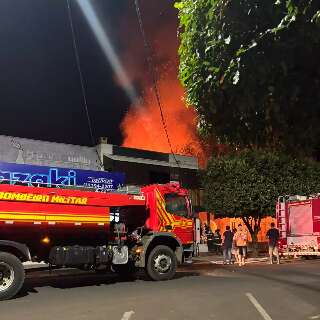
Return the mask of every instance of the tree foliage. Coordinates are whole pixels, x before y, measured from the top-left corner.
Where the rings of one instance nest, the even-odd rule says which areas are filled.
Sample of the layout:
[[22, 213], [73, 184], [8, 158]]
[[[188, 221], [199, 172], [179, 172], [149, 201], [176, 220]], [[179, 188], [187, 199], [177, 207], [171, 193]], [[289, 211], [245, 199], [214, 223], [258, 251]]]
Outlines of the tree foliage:
[[320, 0], [238, 0], [183, 0], [176, 3], [179, 13], [181, 31], [180, 33], [181, 45], [179, 50], [180, 58], [180, 79], [186, 90], [187, 102], [195, 107], [199, 115], [199, 123], [202, 133], [216, 135], [222, 143], [228, 143], [240, 146], [264, 146], [280, 148], [296, 153], [313, 154], [320, 146], [320, 11]]
[[275, 211], [275, 206], [277, 198], [282, 195], [308, 195], [319, 192], [320, 188], [320, 164], [314, 161], [299, 160], [283, 154], [265, 151], [248, 150], [212, 158], [203, 177], [204, 199], [208, 211], [214, 211], [216, 216], [241, 217], [248, 228], [254, 239], [259, 231], [261, 219], [266, 216], [273, 215]]

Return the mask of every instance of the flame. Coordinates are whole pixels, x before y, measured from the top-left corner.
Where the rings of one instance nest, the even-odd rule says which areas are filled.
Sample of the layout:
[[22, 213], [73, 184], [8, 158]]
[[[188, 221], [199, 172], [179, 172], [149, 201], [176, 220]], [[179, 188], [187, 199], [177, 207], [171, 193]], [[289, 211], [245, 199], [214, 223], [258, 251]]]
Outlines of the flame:
[[[159, 91], [161, 94], [162, 108], [169, 137], [173, 151], [178, 154], [189, 154], [196, 151], [200, 151], [201, 145], [196, 130], [197, 116], [194, 110], [186, 107], [183, 101], [183, 90], [176, 79], [167, 77], [158, 83]], [[125, 117], [122, 123], [122, 128], [124, 135], [124, 146], [150, 150], [169, 153], [171, 152], [164, 128], [161, 118], [160, 111], [153, 89], [150, 86], [145, 92], [143, 99], [138, 105], [131, 106], [130, 110]]]
[[[157, 83], [161, 99], [162, 108], [167, 129], [173, 152], [180, 154], [197, 156], [201, 164], [205, 163], [205, 158], [203, 144], [197, 133], [197, 115], [194, 109], [186, 106], [183, 99], [184, 95], [184, 91], [178, 79], [178, 60], [177, 17], [171, 14], [170, 20], [159, 28], [152, 27], [150, 21], [146, 23], [151, 41], [157, 77]], [[127, 45], [127, 49], [121, 60], [126, 62], [126, 69], [129, 73], [133, 82], [138, 84], [143, 88], [140, 101], [131, 106], [124, 118], [121, 127], [124, 137], [123, 146], [161, 152], [170, 153], [171, 151], [161, 118], [159, 106], [157, 102], [153, 86], [145, 59], [145, 53], [143, 50], [143, 44], [136, 39], [132, 39]], [[126, 27], [132, 30], [133, 26], [129, 26], [130, 22], [126, 21]], [[147, 8], [151, 12], [155, 12], [155, 8]], [[152, 19], [149, 14], [148, 19]]]

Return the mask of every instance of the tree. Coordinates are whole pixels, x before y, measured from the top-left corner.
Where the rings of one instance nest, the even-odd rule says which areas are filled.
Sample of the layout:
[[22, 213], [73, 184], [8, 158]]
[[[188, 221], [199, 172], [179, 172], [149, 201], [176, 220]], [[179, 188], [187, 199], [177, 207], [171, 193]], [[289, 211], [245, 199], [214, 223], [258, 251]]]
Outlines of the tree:
[[308, 195], [320, 192], [320, 163], [310, 160], [304, 160], [296, 159], [286, 155], [267, 151], [251, 150], [243, 150], [245, 151], [231, 153], [217, 157], [213, 157], [210, 161], [203, 177], [204, 196], [204, 200], [206, 208], [209, 212], [214, 212], [217, 217], [241, 217], [252, 237], [254, 243], [257, 239], [257, 235], [260, 230], [260, 222], [263, 217], [273, 215], [275, 211], [275, 206], [277, 198], [282, 195]]
[[295, 153], [314, 155], [320, 148], [320, 34], [320, 2], [316, 0], [276, 0], [272, 1], [260, 0], [182, 0], [175, 4], [179, 10], [181, 46], [179, 50], [180, 58], [180, 79], [186, 90], [187, 102], [196, 108], [199, 115], [199, 126], [202, 133], [217, 136], [220, 142], [244, 147], [255, 146], [281, 149]]

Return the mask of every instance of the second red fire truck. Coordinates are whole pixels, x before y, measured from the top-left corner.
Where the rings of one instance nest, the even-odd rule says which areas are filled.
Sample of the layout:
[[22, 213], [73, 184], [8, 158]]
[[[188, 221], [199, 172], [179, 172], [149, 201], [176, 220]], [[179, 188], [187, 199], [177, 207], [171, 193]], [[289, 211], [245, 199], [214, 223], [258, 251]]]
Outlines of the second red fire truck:
[[279, 248], [281, 256], [292, 256], [296, 257], [300, 256], [309, 257], [313, 257], [320, 256], [320, 199], [319, 194], [315, 196], [285, 196], [278, 199], [276, 211], [277, 225], [280, 232]]
[[152, 280], [169, 280], [175, 275], [177, 266], [192, 255], [194, 244], [194, 233], [191, 204], [187, 190], [174, 183], [162, 185], [152, 185], [143, 187], [137, 193], [103, 193], [86, 191], [9, 185], [0, 185], [0, 300], [9, 299], [18, 293], [24, 282], [25, 276], [23, 262], [30, 261], [43, 261], [54, 267], [72, 267], [86, 269], [98, 269], [102, 267], [118, 272], [129, 272], [137, 268], [144, 269]]

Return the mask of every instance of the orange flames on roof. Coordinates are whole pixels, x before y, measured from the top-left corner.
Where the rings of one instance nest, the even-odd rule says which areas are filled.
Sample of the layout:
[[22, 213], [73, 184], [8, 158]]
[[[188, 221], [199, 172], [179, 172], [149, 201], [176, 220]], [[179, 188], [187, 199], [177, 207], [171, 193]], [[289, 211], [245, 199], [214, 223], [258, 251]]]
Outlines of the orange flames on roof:
[[[183, 96], [183, 91], [177, 80], [169, 77], [158, 82], [159, 89], [161, 96], [163, 112], [171, 144], [174, 152], [178, 154], [196, 154], [201, 151], [201, 145], [196, 132], [197, 115], [194, 110], [185, 106], [182, 100]], [[170, 153], [170, 148], [161, 119], [159, 107], [157, 103], [153, 89], [150, 87], [146, 91], [142, 102], [138, 105], [132, 106], [122, 123], [122, 127], [124, 135], [124, 146], [151, 150]]]
[[[173, 151], [178, 154], [191, 155], [197, 156], [203, 165], [205, 157], [202, 143], [197, 134], [197, 114], [193, 108], [187, 108], [183, 100], [184, 92], [178, 79], [178, 57], [177, 52], [178, 48], [177, 29], [177, 19], [174, 12], [166, 23], [163, 23], [164, 16], [160, 16], [161, 28], [155, 28], [150, 20], [160, 18], [158, 17], [146, 16], [146, 27], [149, 32], [149, 38], [151, 41], [155, 63], [158, 85], [164, 117]], [[132, 81], [141, 85], [143, 89], [141, 101], [136, 104], [131, 106], [124, 119], [121, 126], [124, 137], [123, 146], [168, 153], [172, 152], [171, 151], [161, 119], [160, 113], [145, 57], [145, 53], [140, 39], [133, 39], [127, 45], [127, 49], [122, 60], [126, 63], [126, 68], [131, 76]], [[130, 30], [138, 29], [133, 21], [126, 20], [126, 29], [131, 22]], [[152, 8], [148, 8], [148, 12], [157, 12]], [[146, 1], [145, 6], [150, 5]]]

